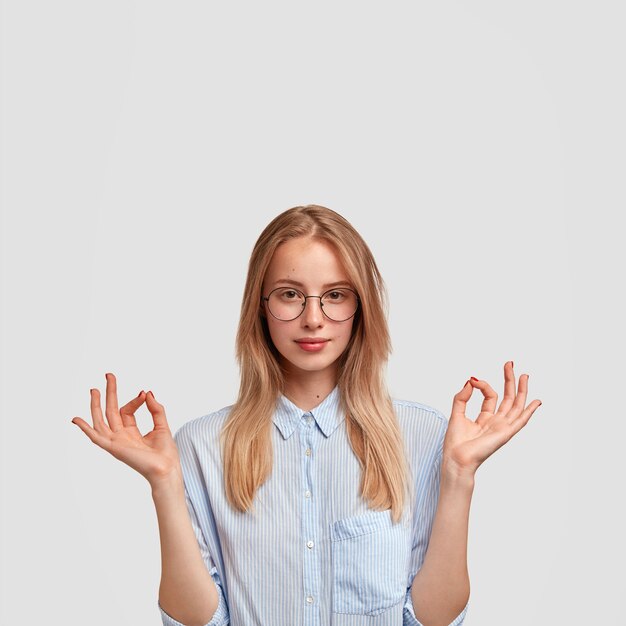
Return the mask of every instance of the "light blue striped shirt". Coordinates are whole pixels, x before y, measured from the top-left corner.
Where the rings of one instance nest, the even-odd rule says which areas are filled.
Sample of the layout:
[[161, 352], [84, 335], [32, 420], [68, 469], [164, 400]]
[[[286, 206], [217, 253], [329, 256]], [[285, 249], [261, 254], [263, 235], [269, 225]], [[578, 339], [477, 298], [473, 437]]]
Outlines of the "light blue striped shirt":
[[[393, 404], [406, 444], [416, 496], [400, 522], [393, 525], [389, 511], [371, 511], [359, 494], [361, 470], [346, 433], [344, 417], [339, 408], [339, 390], [337, 386], [314, 410], [303, 411], [281, 394], [273, 420], [273, 471], [258, 491], [254, 503], [255, 512], [242, 513], [231, 507], [226, 498], [218, 436], [232, 406], [184, 423], [174, 435], [180, 453], [188, 510], [204, 561], [216, 584], [220, 597], [218, 609], [206, 626], [422, 626], [415, 616], [410, 593], [411, 584], [424, 559], [438, 501], [443, 441], [448, 422], [444, 414], [424, 404], [393, 399]], [[182, 626], [159, 606], [163, 626]], [[463, 625], [469, 602], [450, 625]]]

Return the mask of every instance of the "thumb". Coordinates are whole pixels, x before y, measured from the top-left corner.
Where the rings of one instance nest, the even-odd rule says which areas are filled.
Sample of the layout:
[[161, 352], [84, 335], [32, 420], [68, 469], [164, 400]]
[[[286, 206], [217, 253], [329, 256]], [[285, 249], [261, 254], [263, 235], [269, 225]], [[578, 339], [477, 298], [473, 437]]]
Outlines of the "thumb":
[[454, 396], [451, 415], [453, 417], [457, 415], [465, 416], [465, 411], [468, 401], [472, 395], [473, 389], [469, 379], [468, 379], [465, 384], [459, 392]]
[[156, 401], [152, 391], [148, 391], [146, 395], [146, 405], [152, 416], [155, 428], [169, 428], [166, 417], [164, 406]]

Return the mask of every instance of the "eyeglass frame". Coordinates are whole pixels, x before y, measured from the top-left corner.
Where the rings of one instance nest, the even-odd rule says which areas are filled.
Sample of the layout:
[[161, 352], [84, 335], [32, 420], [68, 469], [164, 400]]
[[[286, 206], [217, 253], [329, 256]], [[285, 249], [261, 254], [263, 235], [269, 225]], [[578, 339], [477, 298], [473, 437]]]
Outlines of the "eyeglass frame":
[[[309, 298], [320, 298], [320, 308], [324, 316], [331, 321], [340, 323], [347, 321], [355, 316], [359, 309], [360, 303], [360, 298], [357, 292], [353, 289], [346, 287], [338, 287], [332, 288], [324, 292], [320, 296], [306, 295], [298, 289], [293, 287], [279, 286], [269, 292], [268, 296], [261, 296], [261, 301], [265, 301], [268, 302], [272, 293], [280, 289], [290, 289], [300, 294], [304, 297], [304, 302], [302, 306], [302, 309], [298, 315], [291, 319], [285, 320], [278, 317], [272, 313], [271, 308], [267, 304], [267, 309], [272, 316], [279, 321], [283, 321], [288, 322], [297, 319], [302, 315], [306, 308], [306, 300]], [[343, 320], [336, 320], [328, 316], [323, 307], [322, 298], [327, 294], [340, 289], [348, 290], [355, 294], [357, 305], [353, 314], [349, 317]]]

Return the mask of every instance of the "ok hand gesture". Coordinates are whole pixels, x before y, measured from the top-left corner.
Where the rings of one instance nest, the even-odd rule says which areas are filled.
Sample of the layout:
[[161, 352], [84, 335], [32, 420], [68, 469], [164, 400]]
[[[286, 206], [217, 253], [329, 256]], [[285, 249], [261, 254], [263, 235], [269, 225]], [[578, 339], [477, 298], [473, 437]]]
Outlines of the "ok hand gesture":
[[[541, 404], [541, 400], [534, 400], [525, 408], [528, 386], [528, 374], [521, 374], [517, 394], [515, 390], [515, 377], [513, 371], [513, 361], [505, 363], [504, 370], [505, 385], [503, 401], [496, 410], [498, 396], [492, 387], [485, 381], [471, 378], [454, 397], [452, 411], [444, 441], [443, 459], [447, 466], [456, 473], [473, 475], [478, 467], [494, 452], [508, 441], [524, 427], [534, 412]], [[480, 414], [474, 421], [465, 416], [466, 407], [474, 388], [478, 389], [484, 396]]]
[[[107, 422], [103, 419], [100, 402], [100, 393], [98, 389], [91, 389], [91, 412], [93, 423], [93, 428], [78, 416], [71, 421], [82, 429], [91, 441], [140, 473], [153, 485], [159, 480], [167, 477], [175, 471], [182, 475], [177, 447], [167, 422], [164, 407], [155, 400], [151, 391], [147, 394], [143, 391], [136, 397], [118, 410], [116, 379], [114, 375], [110, 373], [105, 375], [107, 381], [105, 414]], [[154, 429], [143, 436], [137, 427], [134, 414], [145, 401], [153, 419]]]

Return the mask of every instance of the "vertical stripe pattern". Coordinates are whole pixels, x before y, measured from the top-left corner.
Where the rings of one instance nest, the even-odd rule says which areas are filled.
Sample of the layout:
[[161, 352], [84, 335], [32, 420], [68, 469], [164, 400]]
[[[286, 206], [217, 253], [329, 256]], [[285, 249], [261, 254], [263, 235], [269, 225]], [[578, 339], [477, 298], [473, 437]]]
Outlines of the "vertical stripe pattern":
[[[361, 469], [349, 443], [339, 403], [339, 390], [337, 386], [315, 409], [303, 411], [281, 394], [273, 420], [272, 440], [274, 460], [271, 476], [258, 490], [252, 511], [241, 513], [232, 508], [226, 498], [218, 436], [232, 406], [187, 422], [175, 434], [184, 476], [187, 506], [202, 556], [221, 596], [218, 609], [207, 626], [423, 626], [415, 617], [410, 594], [411, 584], [425, 557], [438, 498], [443, 441], [448, 421], [438, 410], [420, 403], [393, 399], [393, 405], [403, 434], [416, 494], [400, 522], [394, 525], [389, 511], [372, 511], [358, 493]], [[170, 616], [158, 605], [164, 626], [185, 626]], [[450, 625], [463, 625], [469, 603]]]

